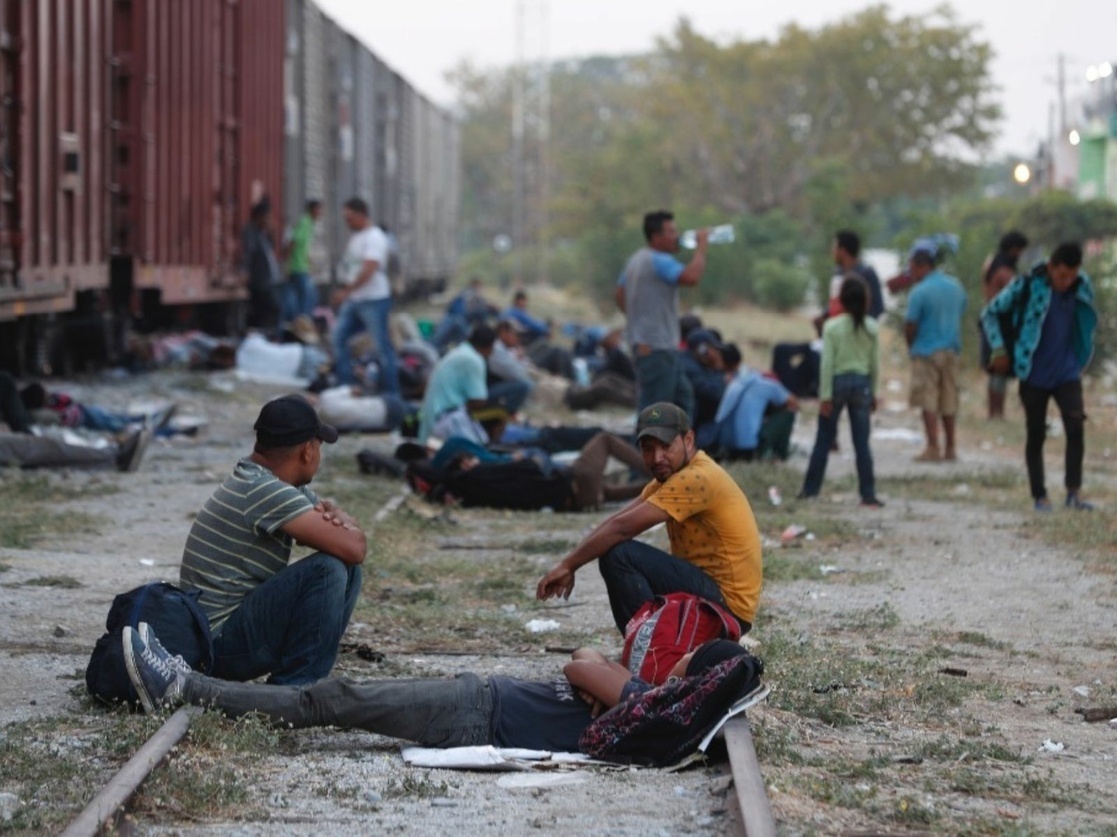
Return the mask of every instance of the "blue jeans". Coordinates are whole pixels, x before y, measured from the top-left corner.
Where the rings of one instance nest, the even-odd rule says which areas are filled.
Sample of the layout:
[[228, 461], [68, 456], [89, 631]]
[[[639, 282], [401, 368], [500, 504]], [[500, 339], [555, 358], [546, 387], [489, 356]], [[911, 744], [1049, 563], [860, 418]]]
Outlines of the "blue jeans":
[[[132, 420], [129, 416], [110, 412], [101, 408], [82, 404], [80, 408], [82, 416], [82, 427], [92, 430], [116, 433], [124, 431]], [[136, 419], [142, 421], [141, 417]]]
[[693, 419], [695, 403], [693, 387], [685, 372], [682, 356], [678, 351], [671, 349], [655, 349], [645, 355], [637, 355], [634, 360], [637, 379], [637, 411], [641, 410], [650, 405], [659, 402], [670, 402], [681, 408]]
[[533, 383], [526, 381], [509, 380], [488, 385], [488, 404], [500, 407], [511, 415], [517, 412], [533, 390]]
[[214, 639], [215, 647], [214, 676], [228, 680], [247, 681], [269, 673], [268, 683], [295, 685], [312, 683], [327, 676], [335, 664], [340, 640], [347, 626], [361, 587], [362, 572], [359, 565], [348, 565], [325, 553], [315, 553], [287, 567], [254, 589], [220, 628]]
[[[610, 605], [617, 628], [623, 634], [628, 623], [643, 604], [653, 600], [655, 596], [675, 592], [689, 593], [700, 596], [729, 609], [722, 593], [716, 582], [701, 569], [690, 563], [654, 547], [637, 541], [629, 540], [617, 544], [599, 558], [599, 568], [607, 589]], [[751, 624], [738, 617], [744, 633], [751, 629]]]
[[389, 297], [382, 300], [346, 301], [339, 310], [333, 333], [334, 367], [340, 384], [354, 384], [353, 366], [348, 344], [353, 337], [363, 331], [368, 331], [375, 341], [380, 369], [379, 382], [379, 391], [399, 396], [398, 359], [390, 338], [389, 317], [393, 303]]
[[470, 330], [470, 322], [464, 317], [447, 313], [439, 323], [429, 342], [436, 348], [439, 354], [443, 354], [453, 345], [466, 339]]
[[343, 729], [360, 729], [391, 737], [413, 741], [422, 746], [442, 748], [491, 744], [494, 702], [488, 682], [471, 673], [444, 678], [383, 680], [359, 683], [348, 679], [330, 678], [308, 686], [274, 686], [256, 683], [232, 683], [194, 673], [187, 677], [183, 697], [186, 703], [215, 708], [233, 719], [256, 711], [278, 724], [299, 728], [333, 726]]
[[875, 484], [872, 458], [869, 441], [872, 404], [871, 381], [867, 375], [846, 373], [834, 376], [832, 392], [833, 409], [829, 418], [819, 417], [816, 439], [801, 493], [806, 496], [816, 496], [819, 492], [824, 478], [830, 451], [837, 434], [838, 421], [843, 408], [848, 408], [861, 499], [866, 502], [875, 500]]
[[300, 315], [311, 316], [318, 301], [318, 297], [316, 285], [308, 273], [294, 272], [288, 275], [282, 287], [282, 323], [289, 323]]

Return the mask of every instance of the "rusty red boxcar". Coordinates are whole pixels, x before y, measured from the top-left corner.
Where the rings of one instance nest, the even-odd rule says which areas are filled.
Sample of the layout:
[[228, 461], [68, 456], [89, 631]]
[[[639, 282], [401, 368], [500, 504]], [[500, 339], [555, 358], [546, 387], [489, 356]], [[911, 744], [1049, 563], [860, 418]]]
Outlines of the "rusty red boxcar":
[[331, 281], [348, 235], [338, 210], [352, 193], [370, 200], [376, 221], [396, 231], [404, 264], [400, 290], [434, 287], [451, 276], [456, 261], [459, 175], [457, 124], [307, 0], [0, 0], [0, 367], [37, 372], [65, 370], [64, 355], [94, 362], [110, 359], [127, 328], [151, 329], [179, 323], [237, 331], [246, 294], [239, 264], [240, 233], [256, 200], [270, 196], [276, 245], [310, 196], [326, 201], [327, 214], [311, 257], [319, 283]]

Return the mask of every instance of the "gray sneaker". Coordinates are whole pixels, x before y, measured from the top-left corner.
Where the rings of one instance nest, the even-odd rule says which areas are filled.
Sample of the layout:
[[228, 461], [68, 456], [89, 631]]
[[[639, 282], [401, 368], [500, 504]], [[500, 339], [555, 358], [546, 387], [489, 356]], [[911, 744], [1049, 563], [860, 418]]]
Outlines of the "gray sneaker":
[[194, 671], [180, 654], [171, 655], [155, 635], [150, 625], [145, 622], [140, 622], [136, 630], [145, 645], [149, 646], [156, 654], [166, 657], [169, 664], [184, 678]]
[[125, 625], [122, 638], [125, 663], [129, 675], [146, 713], [152, 713], [162, 706], [180, 702], [186, 674], [191, 670], [179, 657], [176, 661], [161, 645], [148, 628], [144, 633], [148, 635], [150, 643], [144, 641], [140, 631]]
[[116, 465], [118, 470], [122, 472], [133, 472], [137, 470], [149, 443], [152, 437], [152, 431], [147, 428], [143, 428], [133, 433], [120, 443], [116, 457]]

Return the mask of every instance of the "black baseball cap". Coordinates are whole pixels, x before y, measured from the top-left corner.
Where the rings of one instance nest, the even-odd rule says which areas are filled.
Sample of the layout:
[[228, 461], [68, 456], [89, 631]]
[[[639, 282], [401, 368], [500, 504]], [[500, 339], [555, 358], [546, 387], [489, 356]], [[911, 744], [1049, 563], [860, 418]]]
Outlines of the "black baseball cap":
[[292, 394], [277, 398], [264, 405], [254, 426], [257, 436], [257, 444], [263, 448], [278, 448], [294, 446], [316, 438], [328, 443], [335, 443], [338, 438], [338, 431], [332, 426], [321, 422], [314, 407], [302, 395]]
[[708, 329], [703, 328], [699, 328], [690, 332], [686, 339], [687, 346], [690, 350], [698, 352], [703, 345], [707, 345], [723, 352], [727, 348], [727, 344], [719, 338], [716, 333]]
[[636, 430], [637, 441], [646, 436], [650, 436], [666, 444], [673, 442], [675, 438], [691, 429], [689, 418], [684, 410], [669, 402], [658, 402], [647, 407], [639, 413]]

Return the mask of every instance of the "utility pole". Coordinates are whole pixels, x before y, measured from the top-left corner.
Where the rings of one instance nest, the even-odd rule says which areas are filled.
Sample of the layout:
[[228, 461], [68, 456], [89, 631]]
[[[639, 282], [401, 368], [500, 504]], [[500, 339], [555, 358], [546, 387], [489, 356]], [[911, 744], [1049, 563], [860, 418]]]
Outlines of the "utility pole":
[[532, 268], [536, 280], [547, 279], [547, 257], [549, 246], [549, 219], [548, 215], [550, 168], [550, 70], [548, 54], [548, 0], [516, 0], [516, 65], [514, 76], [512, 119], [512, 145], [515, 185], [512, 213], [514, 284], [521, 286], [526, 275], [525, 252], [531, 245], [535, 252]]

